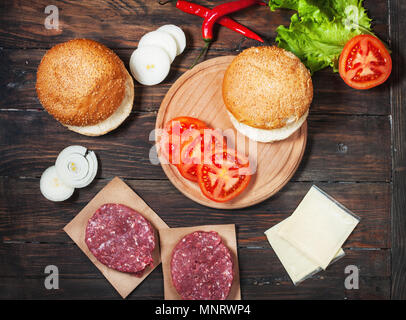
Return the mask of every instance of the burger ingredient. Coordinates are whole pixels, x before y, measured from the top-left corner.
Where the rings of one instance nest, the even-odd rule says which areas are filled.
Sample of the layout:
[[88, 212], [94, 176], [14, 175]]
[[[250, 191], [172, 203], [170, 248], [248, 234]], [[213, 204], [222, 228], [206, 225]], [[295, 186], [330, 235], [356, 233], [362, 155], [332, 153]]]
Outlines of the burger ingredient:
[[[170, 163], [176, 166], [180, 174], [185, 178], [194, 182], [198, 182], [203, 194], [210, 199], [219, 202], [225, 202], [237, 196], [245, 189], [249, 182], [251, 173], [248, 159], [244, 156], [240, 155], [237, 151], [227, 148], [227, 140], [219, 130], [208, 128], [204, 122], [195, 118], [187, 117], [178, 117], [167, 122], [162, 132], [157, 133], [157, 146], [159, 153]], [[217, 176], [213, 178], [213, 174]]]
[[[271, 246], [287, 272], [294, 285], [297, 285], [301, 282], [322, 270], [318, 264], [310, 259], [303, 253], [278, 235], [279, 231], [289, 218], [287, 218], [266, 231], [265, 234]], [[344, 250], [341, 247], [331, 262], [332, 263], [345, 256]]]
[[329, 66], [333, 67], [334, 71], [338, 71], [338, 59], [346, 43], [355, 36], [366, 33], [371, 34], [371, 20], [368, 16], [361, 0], [333, 0], [323, 1], [301, 0], [270, 0], [269, 5], [272, 11], [278, 8], [284, 8], [298, 11], [291, 18], [291, 22], [289, 28], [280, 25], [277, 29], [278, 34], [276, 40], [278, 46], [292, 52], [301, 59], [306, 66], [312, 73]]
[[183, 177], [194, 182], [198, 182], [197, 173], [197, 168], [198, 164], [207, 163], [211, 162], [211, 155], [217, 152], [220, 152], [226, 148], [226, 141], [223, 135], [217, 130], [206, 128], [205, 129], [195, 130], [191, 131], [185, 138], [182, 144], [180, 154], [180, 163], [178, 166], [179, 171]]
[[213, 154], [210, 163], [199, 164], [197, 170], [198, 180], [199, 186], [203, 194], [210, 199], [217, 202], [226, 202], [236, 197], [247, 187], [251, 177], [248, 158], [240, 154], [235, 150], [229, 149], [225, 151]]
[[75, 188], [82, 188], [88, 186], [94, 179], [98, 170], [98, 164], [96, 156], [94, 152], [88, 150], [84, 147], [80, 146], [70, 146], [61, 151], [57, 158], [55, 165], [45, 170], [41, 177], [40, 184], [40, 188], [43, 195], [48, 199], [52, 201], [63, 201], [69, 198], [73, 193]]
[[297, 121], [294, 120], [283, 127], [276, 129], [262, 129], [253, 127], [238, 121], [234, 116], [234, 115], [227, 111], [232, 124], [237, 131], [250, 139], [254, 141], [266, 143], [284, 140], [289, 137], [298, 130], [299, 130], [308, 117], [309, 111], [307, 110], [304, 115], [300, 117]]
[[295, 54], [274, 46], [262, 46], [248, 48], [235, 57], [227, 69], [223, 78], [222, 93], [224, 104], [230, 116], [231, 122], [238, 131], [255, 141], [266, 142], [272, 142], [285, 139], [294, 133], [306, 120], [313, 97], [313, 88], [312, 79], [309, 71]]
[[386, 81], [390, 75], [392, 68], [392, 61], [389, 53], [382, 42], [374, 36], [368, 35], [360, 35], [351, 39], [345, 46], [340, 56], [339, 65], [339, 72], [342, 79], [350, 86], [356, 89], [367, 89], [378, 86]]
[[167, 53], [170, 58], [170, 63], [172, 63], [175, 58], [177, 54], [177, 44], [173, 36], [166, 32], [160, 31], [156, 31], [148, 32], [140, 39], [139, 43], [138, 48], [141, 48], [147, 46], [159, 47], [163, 49]]
[[135, 79], [140, 83], [144, 85], [155, 85], [163, 81], [167, 76], [170, 70], [171, 59], [168, 55], [165, 50], [160, 47], [152, 46], [144, 46], [140, 47], [133, 52], [130, 59], [130, 66], [131, 72]]
[[206, 123], [198, 119], [191, 117], [176, 117], [166, 123], [162, 133], [158, 137], [158, 143], [157, 145], [161, 154], [162, 154], [169, 163], [177, 165], [180, 164], [180, 154], [181, 144], [184, 139], [189, 136], [189, 132], [195, 130], [199, 130], [207, 127]]
[[202, 28], [202, 32], [203, 38], [205, 42], [211, 42], [213, 39], [213, 28], [215, 23], [221, 18], [229, 14], [246, 8], [259, 3], [259, 1], [255, 0], [238, 0], [218, 5], [213, 9], [211, 11], [204, 20]]
[[110, 268], [123, 272], [132, 273], [136, 276], [142, 276], [145, 268], [153, 264], [153, 260], [152, 253], [155, 247], [155, 238], [154, 231], [150, 223], [138, 212], [122, 204], [109, 204], [102, 205], [89, 220], [86, 228], [85, 241], [89, 249], [96, 258], [103, 264]]
[[219, 234], [213, 231], [207, 232], [201, 231], [197, 231], [187, 235], [179, 241], [172, 252], [171, 267], [171, 274], [173, 285], [183, 300], [225, 300], [228, 296], [230, 292], [234, 276], [233, 271], [233, 261], [230, 251], [223, 242]]
[[65, 184], [74, 188], [82, 188], [88, 186], [94, 179], [98, 170], [98, 162], [95, 153], [92, 151], [88, 151], [85, 147], [79, 146], [69, 146], [60, 153], [56, 161], [55, 165], [58, 176]]
[[254, 0], [238, 0], [219, 5], [212, 9], [211, 11], [204, 20], [202, 27], [202, 34], [205, 44], [201, 52], [193, 64], [192, 67], [199, 62], [201, 57], [205, 55], [210, 45], [213, 40], [213, 28], [215, 23], [221, 18], [229, 14], [249, 7], [255, 4], [259, 4], [262, 1]]
[[[262, 42], [264, 42], [262, 38], [252, 31], [246, 27], [238, 23], [232, 19], [227, 16], [223, 16], [216, 22], [219, 24], [227, 28], [237, 32], [249, 38]], [[182, 11], [187, 13], [196, 15], [201, 17], [205, 19], [211, 14], [212, 10], [200, 5], [186, 1], [178, 0], [175, 6]]]
[[304, 254], [319, 266], [325, 270], [356, 226], [359, 223], [360, 219], [339, 203], [315, 186], [312, 186], [295, 211], [281, 227], [278, 233], [278, 235]]
[[54, 165], [45, 170], [42, 175], [40, 181], [40, 190], [44, 197], [51, 201], [57, 202], [62, 201], [69, 199], [72, 195], [74, 191], [73, 187], [65, 184], [59, 177], [56, 169]]
[[42, 59], [37, 71], [36, 91], [39, 99], [44, 108], [57, 120], [69, 129], [84, 135], [99, 136], [107, 133], [117, 128], [128, 116], [132, 111], [134, 94], [133, 85], [133, 80], [125, 68], [124, 64], [114, 52], [100, 43], [89, 39], [74, 39], [56, 45], [46, 52]]
[[158, 30], [147, 33], [140, 39], [138, 48], [133, 53], [130, 59], [130, 69], [135, 79], [143, 85], [156, 85], [163, 81], [167, 76], [170, 70], [170, 66], [176, 56], [180, 54], [184, 51], [186, 44], [186, 38], [182, 29], [174, 25], [163, 25]]
[[112, 115], [106, 119], [94, 125], [83, 126], [79, 126], [67, 125], [67, 128], [70, 130], [86, 136], [98, 136], [103, 135], [115, 129], [123, 123], [131, 113], [134, 101], [134, 83], [132, 78], [126, 69], [125, 74], [126, 72], [125, 92], [124, 97], [120, 105]]
[[172, 24], [167, 25], [162, 26], [156, 30], [165, 32], [169, 34], [175, 39], [177, 47], [177, 56], [181, 54], [184, 50], [186, 46], [186, 39], [185, 35], [183, 31], [180, 27], [177, 26]]

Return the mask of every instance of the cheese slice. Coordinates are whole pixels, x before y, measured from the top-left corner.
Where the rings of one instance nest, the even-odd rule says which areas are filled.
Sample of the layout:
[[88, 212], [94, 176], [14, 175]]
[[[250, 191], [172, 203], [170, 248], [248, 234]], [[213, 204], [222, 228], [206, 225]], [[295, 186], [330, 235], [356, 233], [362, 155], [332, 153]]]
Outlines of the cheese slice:
[[359, 222], [360, 219], [317, 187], [313, 186], [306, 195], [295, 211], [286, 222], [281, 227], [278, 232], [278, 236], [290, 243], [294, 247], [300, 251], [315, 263], [325, 269], [330, 263], [340, 248]]
[[[320, 266], [297, 249], [288, 242], [279, 236], [278, 233], [280, 229], [289, 219], [289, 217], [278, 224], [267, 230], [265, 233], [269, 242], [291, 279], [294, 285], [297, 285], [304, 280], [322, 270]], [[344, 251], [340, 248], [334, 257], [333, 262], [336, 261], [345, 255]]]

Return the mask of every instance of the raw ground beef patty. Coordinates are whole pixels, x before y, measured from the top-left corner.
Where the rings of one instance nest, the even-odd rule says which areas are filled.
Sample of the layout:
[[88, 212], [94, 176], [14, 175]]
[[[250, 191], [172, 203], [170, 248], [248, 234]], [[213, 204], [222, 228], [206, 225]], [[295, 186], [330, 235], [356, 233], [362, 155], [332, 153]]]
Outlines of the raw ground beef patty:
[[213, 231], [207, 232], [201, 231], [197, 231], [187, 235], [179, 241], [172, 252], [171, 267], [171, 274], [173, 284], [182, 299], [191, 300], [222, 300], [226, 299], [230, 291], [233, 280], [233, 263], [230, 251], [224, 244], [218, 233]]
[[126, 206], [119, 204], [103, 204], [89, 220], [86, 229], [85, 241], [89, 249], [98, 260], [105, 265], [111, 268], [122, 272], [133, 273], [137, 276], [141, 276], [146, 267], [153, 264], [152, 252], [155, 247], [155, 240], [154, 231], [151, 225], [141, 214]]

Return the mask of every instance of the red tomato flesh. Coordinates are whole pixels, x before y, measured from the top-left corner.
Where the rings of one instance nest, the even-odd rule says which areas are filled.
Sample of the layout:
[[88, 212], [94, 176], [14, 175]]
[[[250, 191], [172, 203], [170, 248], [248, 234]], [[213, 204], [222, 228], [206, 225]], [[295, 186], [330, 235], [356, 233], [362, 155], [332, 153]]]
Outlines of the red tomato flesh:
[[197, 174], [197, 166], [200, 164], [211, 161], [212, 154], [226, 149], [226, 141], [222, 134], [217, 130], [206, 128], [204, 129], [196, 130], [189, 132], [189, 138], [185, 138], [185, 140], [182, 144], [180, 154], [181, 163], [178, 165], [178, 169], [182, 176], [192, 181], [196, 182], [198, 181]]
[[158, 144], [160, 151], [169, 163], [175, 164], [175, 165], [180, 163], [180, 152], [182, 141], [187, 138], [190, 131], [202, 129], [207, 127], [206, 123], [198, 119], [190, 117], [177, 117], [167, 122], [164, 128], [163, 134], [159, 137]]
[[345, 46], [340, 56], [339, 65], [339, 73], [343, 80], [350, 86], [356, 89], [369, 89], [378, 86], [387, 80], [392, 70], [392, 62], [390, 54], [381, 41], [376, 37], [369, 35], [360, 35], [351, 39]]
[[238, 196], [247, 187], [251, 177], [248, 158], [239, 154], [234, 150], [227, 150], [220, 153], [216, 153], [212, 156], [212, 160], [210, 164], [199, 164], [197, 170], [199, 187], [204, 195], [210, 199], [217, 202], [226, 202]]

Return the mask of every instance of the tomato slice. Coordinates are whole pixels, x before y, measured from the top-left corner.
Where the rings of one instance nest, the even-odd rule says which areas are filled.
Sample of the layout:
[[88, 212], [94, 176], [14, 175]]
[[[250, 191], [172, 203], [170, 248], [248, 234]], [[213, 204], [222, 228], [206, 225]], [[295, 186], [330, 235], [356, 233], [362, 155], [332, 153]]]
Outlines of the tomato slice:
[[199, 164], [197, 170], [199, 186], [203, 194], [210, 199], [217, 202], [226, 202], [238, 196], [247, 187], [251, 177], [248, 158], [238, 153], [234, 150], [229, 149], [224, 151], [213, 154], [211, 163]]
[[345, 46], [340, 56], [339, 63], [339, 73], [343, 80], [351, 87], [357, 89], [369, 89], [377, 86], [385, 82], [390, 75], [392, 68], [392, 62], [390, 54], [381, 41], [377, 38], [371, 35], [360, 35], [351, 39]]
[[181, 175], [185, 178], [195, 182], [198, 182], [197, 173], [197, 166], [202, 163], [211, 162], [211, 156], [216, 152], [220, 152], [226, 149], [226, 140], [219, 130], [210, 129], [209, 127], [204, 129], [189, 131], [189, 137], [185, 136], [185, 140], [182, 144], [180, 154], [181, 163], [178, 165], [178, 169]]
[[180, 164], [180, 150], [182, 142], [185, 138], [182, 137], [190, 138], [188, 134], [190, 131], [202, 129], [207, 127], [206, 123], [198, 119], [190, 117], [177, 117], [167, 122], [162, 133], [158, 138], [158, 143], [157, 145], [161, 154], [162, 154], [169, 163], [176, 164]]

